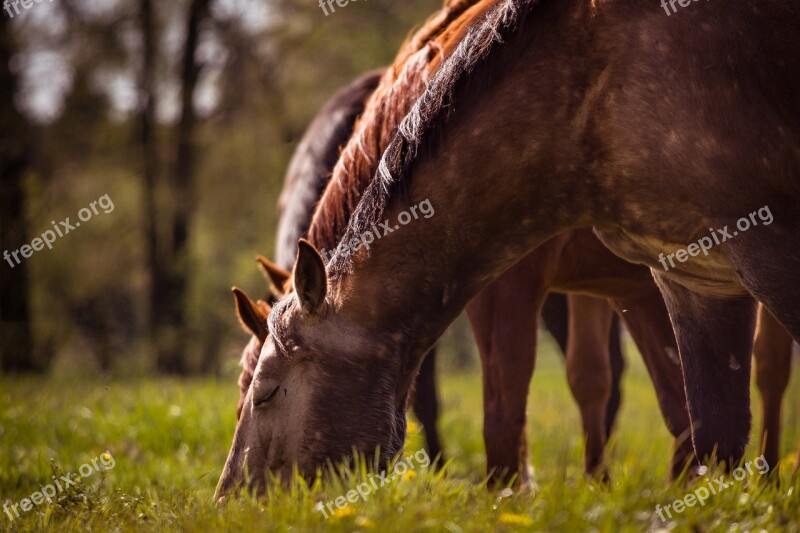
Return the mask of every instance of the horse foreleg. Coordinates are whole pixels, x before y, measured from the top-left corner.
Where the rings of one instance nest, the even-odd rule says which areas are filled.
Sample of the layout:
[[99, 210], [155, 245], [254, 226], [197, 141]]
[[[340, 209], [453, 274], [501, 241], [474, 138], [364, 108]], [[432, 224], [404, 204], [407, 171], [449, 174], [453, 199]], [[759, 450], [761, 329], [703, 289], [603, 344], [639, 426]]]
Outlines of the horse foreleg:
[[504, 484], [514, 479], [523, 486], [530, 485], [526, 431], [526, 412], [528, 391], [535, 364], [538, 316], [546, 291], [544, 281], [536, 278], [528, 261], [523, 259], [473, 299], [466, 308], [481, 356], [484, 400], [484, 436], [487, 460], [487, 471], [491, 482]]
[[744, 453], [751, 424], [749, 386], [756, 304], [751, 297], [733, 297], [723, 298], [700, 295], [669, 279], [664, 273], [653, 270], [654, 276], [661, 291], [670, 316], [679, 350], [692, 430], [692, 439], [697, 457], [703, 460], [715, 456], [730, 468], [740, 461]]
[[[621, 403], [621, 380], [625, 364], [621, 346], [621, 341], [618, 316], [614, 315], [608, 337], [608, 349], [611, 374], [611, 387], [605, 413], [605, 434], [606, 440], [609, 438], [614, 426]], [[563, 294], [550, 292], [547, 297], [542, 308], [541, 316], [545, 326], [559, 345], [563, 355], [566, 356], [567, 350], [567, 342], [569, 331], [569, 322], [567, 296]]]
[[791, 368], [792, 338], [783, 327], [764, 306], [760, 306], [753, 352], [755, 363], [756, 381], [762, 401], [762, 420], [761, 443], [766, 461], [773, 469], [780, 459], [780, 440], [782, 400], [789, 381]]
[[541, 310], [541, 317], [545, 327], [550, 333], [558, 345], [563, 355], [566, 355], [569, 328], [568, 321], [568, 310], [567, 295], [565, 294], [551, 292], [547, 296]]
[[567, 375], [570, 389], [579, 407], [586, 443], [584, 458], [586, 474], [599, 475], [603, 480], [607, 479], [607, 473], [603, 461], [606, 437], [605, 413], [611, 390], [611, 372], [608, 349], [608, 339], [613, 317], [613, 312], [607, 302], [597, 298], [570, 293], [568, 297], [569, 317], [569, 333], [567, 347]]
[[606, 441], [610, 436], [615, 424], [621, 403], [622, 394], [621, 391], [621, 381], [625, 366], [625, 360], [622, 352], [619, 316], [614, 314], [612, 321], [608, 339], [609, 359], [611, 374], [611, 384], [610, 395], [607, 403], [605, 415], [605, 425]]
[[428, 352], [423, 361], [416, 379], [413, 400], [413, 410], [423, 428], [426, 439], [426, 443], [430, 458], [438, 464], [444, 464], [444, 459], [437, 426], [439, 410], [439, 403], [436, 384], [435, 373], [436, 346]]
[[673, 454], [670, 467], [670, 478], [676, 478], [688, 463], [694, 462], [695, 456], [691, 441], [691, 430], [677, 345], [668, 313], [661, 295], [654, 284], [650, 294], [636, 299], [618, 300], [610, 300], [615, 308], [623, 317], [642, 357], [654, 386], [659, 407], [666, 425], [674, 439]]

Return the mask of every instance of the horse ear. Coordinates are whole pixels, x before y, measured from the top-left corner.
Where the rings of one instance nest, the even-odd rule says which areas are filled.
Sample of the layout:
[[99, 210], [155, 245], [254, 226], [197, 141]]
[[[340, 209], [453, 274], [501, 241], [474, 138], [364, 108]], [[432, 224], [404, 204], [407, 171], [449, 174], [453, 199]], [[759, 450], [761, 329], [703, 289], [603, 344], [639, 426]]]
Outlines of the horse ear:
[[264, 316], [268, 317], [271, 312], [271, 307], [268, 303], [263, 300], [257, 300], [257, 305], [264, 315]]
[[300, 239], [298, 245], [298, 254], [293, 270], [293, 287], [300, 305], [304, 312], [312, 315], [317, 313], [323, 306], [327, 292], [327, 276], [323, 259], [313, 245], [304, 239]]
[[263, 256], [257, 255], [256, 260], [262, 272], [268, 280], [272, 294], [278, 299], [282, 298], [286, 292], [285, 288], [287, 283], [291, 277], [291, 273], [274, 264]]
[[270, 311], [269, 307], [265, 302], [259, 301], [257, 305], [240, 289], [233, 287], [232, 291], [234, 295], [236, 310], [237, 315], [241, 324], [245, 330], [258, 338], [260, 342], [264, 342], [268, 334], [267, 323], [267, 318]]

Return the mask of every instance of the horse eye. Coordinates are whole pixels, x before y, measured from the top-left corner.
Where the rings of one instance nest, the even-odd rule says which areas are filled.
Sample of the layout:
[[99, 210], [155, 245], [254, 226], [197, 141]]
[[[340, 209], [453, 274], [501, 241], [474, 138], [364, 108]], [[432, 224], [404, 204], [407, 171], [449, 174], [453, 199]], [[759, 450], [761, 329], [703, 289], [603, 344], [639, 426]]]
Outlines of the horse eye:
[[264, 396], [258, 399], [254, 399], [253, 405], [257, 408], [265, 405], [269, 402], [275, 397], [277, 393], [280, 388], [280, 385], [277, 385]]

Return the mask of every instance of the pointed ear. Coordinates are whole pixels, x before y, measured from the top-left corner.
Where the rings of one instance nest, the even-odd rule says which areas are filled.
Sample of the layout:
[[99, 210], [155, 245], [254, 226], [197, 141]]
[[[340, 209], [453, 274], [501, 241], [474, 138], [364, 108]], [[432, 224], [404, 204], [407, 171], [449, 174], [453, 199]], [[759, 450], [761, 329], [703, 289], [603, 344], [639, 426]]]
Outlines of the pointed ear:
[[281, 268], [270, 261], [263, 256], [257, 255], [256, 260], [262, 272], [268, 280], [272, 294], [278, 299], [282, 298], [286, 292], [286, 285], [291, 277], [291, 273]]
[[258, 308], [260, 309], [265, 317], [268, 317], [271, 312], [271, 307], [268, 303], [263, 300], [258, 300], [257, 303]]
[[299, 303], [304, 312], [313, 315], [320, 311], [324, 303], [327, 292], [327, 276], [323, 259], [313, 245], [304, 239], [300, 239], [298, 245], [298, 253], [296, 262], [293, 269], [293, 287]]
[[270, 310], [269, 306], [265, 302], [259, 301], [257, 305], [240, 289], [233, 287], [232, 291], [234, 295], [236, 310], [237, 315], [241, 324], [245, 330], [258, 338], [263, 343], [268, 335], [267, 320]]

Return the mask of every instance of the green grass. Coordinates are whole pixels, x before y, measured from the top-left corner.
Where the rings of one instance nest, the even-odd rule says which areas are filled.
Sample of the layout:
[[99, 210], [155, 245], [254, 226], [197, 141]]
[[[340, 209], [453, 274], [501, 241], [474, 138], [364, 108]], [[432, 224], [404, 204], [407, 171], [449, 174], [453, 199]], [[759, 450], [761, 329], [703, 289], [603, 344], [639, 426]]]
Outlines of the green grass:
[[[179, 381], [160, 379], [118, 380], [0, 379], [0, 500], [14, 505], [49, 482], [56, 471], [70, 473], [108, 450], [116, 462], [111, 470], [94, 473], [77, 486], [64, 490], [59, 501], [45, 502], [11, 522], [5, 513], [0, 514], [0, 528], [16, 530], [258, 530], [417, 531], [639, 531], [663, 528], [684, 531], [800, 530], [800, 481], [791, 479], [789, 468], [782, 472], [783, 483], [777, 487], [752, 476], [709, 498], [705, 506], [689, 508], [665, 525], [654, 514], [655, 504], [665, 505], [693, 490], [693, 486], [667, 484], [667, 463], [671, 442], [656, 407], [654, 394], [638, 357], [629, 357], [621, 416], [607, 455], [612, 481], [606, 488], [583, 478], [582, 447], [577, 409], [569, 396], [562, 362], [544, 342], [530, 396], [529, 440], [537, 487], [534, 492], [490, 491], [483, 486], [484, 466], [479, 375], [442, 376], [443, 417], [440, 426], [450, 462], [442, 475], [424, 469], [372, 492], [367, 501], [354, 502], [328, 519], [314, 509], [317, 502], [333, 500], [365, 480], [363, 471], [346, 480], [335, 480], [279, 491], [264, 502], [241, 497], [218, 510], [211, 498], [232, 439], [237, 391], [234, 378]], [[793, 443], [800, 442], [798, 399], [799, 384], [795, 375], [786, 401], [784, 447], [786, 467], [794, 466]], [[412, 423], [406, 450], [411, 454], [422, 446], [420, 432]], [[746, 457], [753, 460], [758, 454], [752, 444]]]

